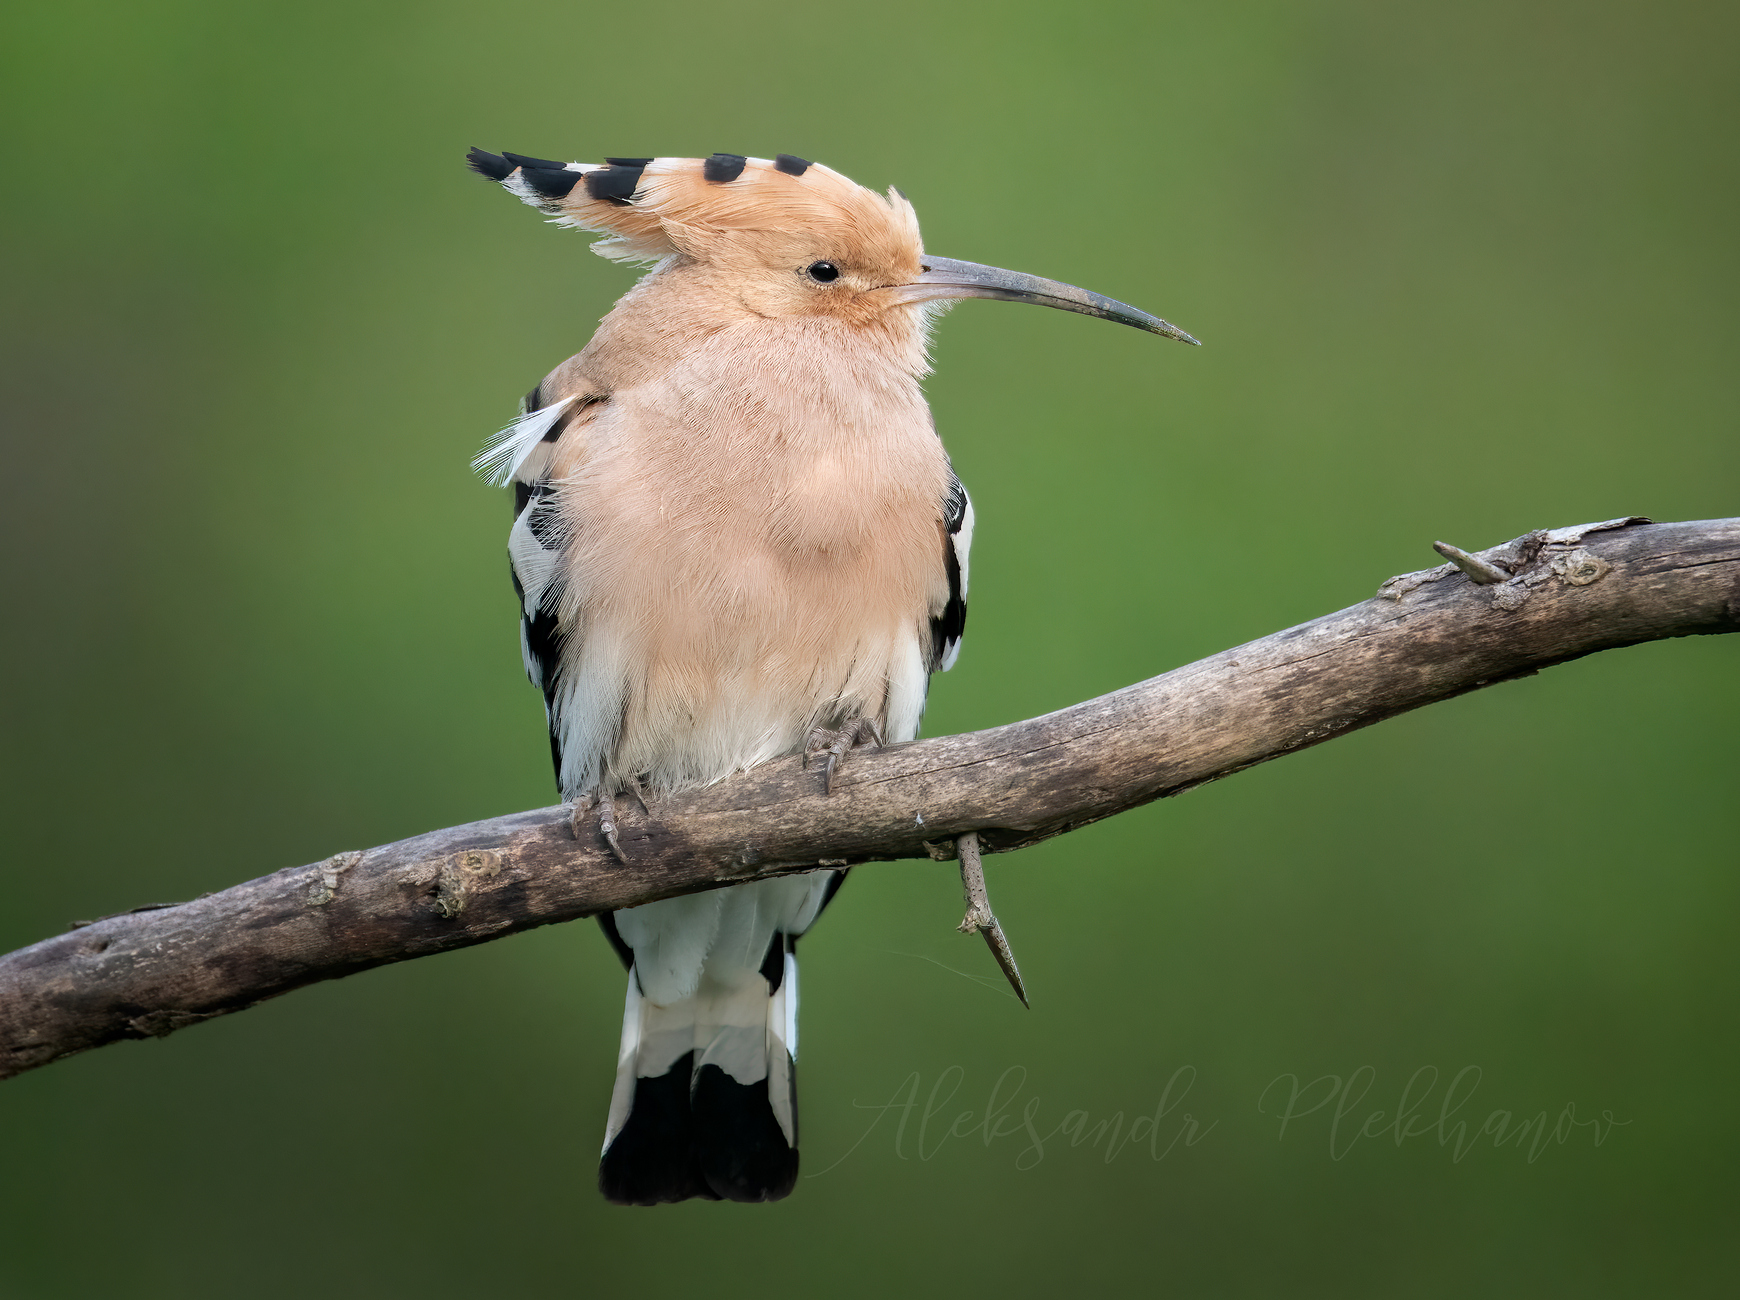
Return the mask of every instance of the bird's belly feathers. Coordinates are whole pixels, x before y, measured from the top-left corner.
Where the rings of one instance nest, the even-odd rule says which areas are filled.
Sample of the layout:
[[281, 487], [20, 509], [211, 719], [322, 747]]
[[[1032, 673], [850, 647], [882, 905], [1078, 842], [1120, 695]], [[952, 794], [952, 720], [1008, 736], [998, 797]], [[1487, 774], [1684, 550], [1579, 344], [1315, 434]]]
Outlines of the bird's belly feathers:
[[584, 464], [560, 480], [560, 510], [566, 528], [563, 669], [556, 711], [562, 745], [564, 794], [578, 794], [603, 781], [641, 778], [657, 791], [700, 785], [800, 747], [810, 730], [862, 716], [878, 720], [892, 740], [915, 736], [927, 681], [923, 650], [927, 618], [946, 585], [937, 519], [949, 468], [929, 422], [884, 428], [875, 440], [810, 428], [770, 448], [765, 440], [752, 454], [728, 437], [711, 439], [631, 406], [619, 412], [620, 428], [600, 428]]

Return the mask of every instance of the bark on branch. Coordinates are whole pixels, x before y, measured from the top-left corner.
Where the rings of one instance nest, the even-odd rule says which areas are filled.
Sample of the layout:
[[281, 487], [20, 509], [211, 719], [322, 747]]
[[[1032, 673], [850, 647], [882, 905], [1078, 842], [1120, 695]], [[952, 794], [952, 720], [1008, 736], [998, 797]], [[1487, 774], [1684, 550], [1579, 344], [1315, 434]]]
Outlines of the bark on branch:
[[159, 1036], [323, 979], [685, 892], [828, 865], [935, 856], [956, 837], [975, 830], [986, 853], [1017, 849], [1412, 709], [1601, 650], [1667, 637], [1740, 630], [1740, 519], [1664, 524], [1628, 519], [1531, 534], [1471, 557], [1451, 546], [1452, 564], [1387, 580], [1374, 599], [1055, 713], [989, 730], [854, 753], [828, 797], [819, 774], [779, 760], [702, 791], [656, 803], [650, 816], [621, 800], [622, 866], [596, 837], [572, 838], [565, 809], [553, 807], [446, 829], [259, 878], [188, 903], [108, 917], [0, 958], [0, 1079], [116, 1039]]

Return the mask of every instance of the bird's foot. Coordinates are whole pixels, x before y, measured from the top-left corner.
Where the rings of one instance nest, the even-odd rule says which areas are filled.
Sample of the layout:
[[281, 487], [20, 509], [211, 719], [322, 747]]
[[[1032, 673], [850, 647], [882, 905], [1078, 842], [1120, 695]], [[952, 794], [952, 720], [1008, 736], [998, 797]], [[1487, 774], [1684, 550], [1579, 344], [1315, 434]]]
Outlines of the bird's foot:
[[[590, 812], [596, 807], [598, 832], [618, 862], [626, 864], [628, 860], [619, 842], [614, 794], [601, 791], [574, 799], [570, 819], [571, 833], [576, 840], [583, 839], [583, 827]], [[635, 792], [645, 810], [646, 804], [637, 782]]]
[[825, 767], [826, 792], [833, 794], [835, 773], [849, 751], [858, 745], [871, 743], [881, 748], [885, 743], [880, 727], [873, 719], [860, 718], [835, 731], [817, 727], [808, 736], [803, 753], [803, 766], [807, 771], [812, 759], [827, 755]]

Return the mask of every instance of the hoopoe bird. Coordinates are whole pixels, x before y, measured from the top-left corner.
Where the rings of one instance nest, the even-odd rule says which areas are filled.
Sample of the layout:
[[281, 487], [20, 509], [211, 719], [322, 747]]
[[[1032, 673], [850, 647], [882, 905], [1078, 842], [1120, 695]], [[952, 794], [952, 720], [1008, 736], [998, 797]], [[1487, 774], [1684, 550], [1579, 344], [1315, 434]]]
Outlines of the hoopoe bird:
[[[1196, 343], [1168, 322], [1074, 286], [924, 253], [914, 209], [896, 189], [882, 196], [800, 157], [614, 158], [588, 165], [471, 150], [468, 164], [559, 224], [605, 235], [592, 251], [652, 268], [606, 315], [588, 345], [541, 380], [476, 464], [515, 492], [509, 551], [527, 675], [543, 692], [559, 793], [574, 806], [574, 834], [598, 834], [620, 860], [617, 802], [697, 788], [783, 755], [819, 762], [827, 789], [853, 745], [915, 739], [931, 675], [954, 665], [965, 625], [973, 509], [937, 434], [921, 388], [931, 316], [958, 298], [989, 298], [1052, 305]], [[629, 974], [618, 1069], [605, 1132], [599, 1187], [615, 1203], [782, 1199], [798, 1173], [796, 944], [839, 888], [846, 872], [825, 869], [649, 903], [599, 918]]]

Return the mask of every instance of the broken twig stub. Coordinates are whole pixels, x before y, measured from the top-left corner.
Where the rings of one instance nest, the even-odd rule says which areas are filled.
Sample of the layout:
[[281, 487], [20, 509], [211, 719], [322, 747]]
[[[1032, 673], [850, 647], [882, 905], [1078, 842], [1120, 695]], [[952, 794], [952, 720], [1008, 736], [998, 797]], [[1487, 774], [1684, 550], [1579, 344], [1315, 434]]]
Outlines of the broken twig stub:
[[957, 840], [963, 891], [968, 910], [957, 930], [963, 933], [977, 932], [983, 936], [994, 958], [1023, 1006], [1030, 1006], [1023, 983], [1005, 935], [990, 906], [984, 877], [978, 832], [968, 832]]

